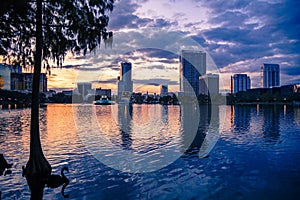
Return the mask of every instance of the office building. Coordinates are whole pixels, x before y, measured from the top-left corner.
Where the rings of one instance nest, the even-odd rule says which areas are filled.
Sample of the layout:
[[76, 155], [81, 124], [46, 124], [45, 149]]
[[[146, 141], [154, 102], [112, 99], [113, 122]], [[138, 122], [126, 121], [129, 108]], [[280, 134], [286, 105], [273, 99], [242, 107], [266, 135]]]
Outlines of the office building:
[[132, 72], [132, 64], [128, 62], [122, 62], [121, 64], [120, 73], [120, 77], [118, 77], [118, 96], [120, 97], [125, 95], [128, 96], [128, 94], [131, 94], [133, 90]]
[[218, 95], [219, 93], [219, 75], [217, 74], [212, 74], [210, 73], [199, 77], [199, 93], [202, 94], [210, 96], [211, 95]]
[[87, 94], [88, 95], [89, 92], [92, 88], [92, 84], [88, 82], [84, 82], [80, 83], [77, 83], [77, 85], [78, 93], [82, 95], [84, 98]]
[[0, 89], [4, 89], [9, 90], [11, 89], [10, 84], [11, 86], [11, 78], [10, 76], [11, 72], [9, 66], [1, 64], [0, 65]]
[[17, 90], [19, 91], [24, 90], [24, 76], [23, 74], [15, 73], [11, 73], [11, 90]]
[[105, 96], [110, 99], [111, 99], [111, 89], [108, 89], [96, 88], [95, 92], [95, 96], [101, 96], [99, 97], [104, 96]]
[[[0, 89], [12, 90], [16, 90], [20, 91], [24, 90], [31, 91], [32, 89], [33, 73], [22, 73], [22, 68], [21, 66], [9, 65], [0, 64]], [[41, 73], [40, 76], [39, 91], [42, 92], [47, 92], [47, 78], [46, 73]]]
[[[33, 77], [33, 73], [23, 73], [23, 90], [25, 90], [32, 91], [32, 85]], [[42, 73], [40, 74], [39, 91], [42, 92], [47, 92], [47, 78], [46, 73]], [[20, 83], [13, 83], [15, 84], [19, 84], [18, 87], [21, 87], [22, 87], [22, 86], [20, 86]], [[21, 79], [17, 79], [15, 80], [19, 80]]]
[[206, 53], [201, 51], [187, 50], [183, 50], [181, 51], [180, 62], [180, 91], [184, 93], [186, 95], [199, 95], [199, 77], [205, 75], [206, 73]]
[[168, 94], [168, 86], [166, 85], [160, 85], [160, 96], [167, 96]]
[[248, 74], [233, 74], [235, 75], [231, 76], [231, 93], [236, 93], [242, 91], [246, 91], [251, 88], [251, 81], [249, 76], [246, 75]]
[[262, 87], [265, 88], [269, 88], [276, 87], [280, 86], [280, 72], [279, 65], [277, 64], [263, 64], [261, 65], [262, 79]]

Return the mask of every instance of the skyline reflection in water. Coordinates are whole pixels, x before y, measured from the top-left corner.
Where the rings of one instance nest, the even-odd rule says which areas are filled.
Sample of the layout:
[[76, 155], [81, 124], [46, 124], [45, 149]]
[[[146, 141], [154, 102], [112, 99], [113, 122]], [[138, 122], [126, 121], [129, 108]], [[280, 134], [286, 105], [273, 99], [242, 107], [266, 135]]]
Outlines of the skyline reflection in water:
[[[80, 199], [84, 198], [93, 199], [232, 199], [242, 198], [253, 199], [296, 199], [299, 195], [298, 185], [300, 185], [300, 162], [298, 158], [300, 154], [300, 108], [296, 107], [271, 105], [247, 106], [190, 107], [151, 105], [135, 105], [131, 107], [118, 106], [66, 105], [49, 105], [41, 110], [41, 138], [45, 155], [53, 167], [53, 174], [59, 174], [62, 166], [68, 166], [71, 172], [66, 175], [72, 180], [66, 190], [70, 195], [70, 199]], [[21, 175], [21, 167], [27, 163], [29, 147], [30, 109], [21, 110], [0, 110], [0, 150], [8, 161], [13, 163], [12, 175], [0, 177], [0, 191], [2, 191], [2, 199], [29, 199], [29, 190], [26, 181]], [[103, 145], [101, 149], [108, 159], [123, 156], [128, 152], [139, 156], [133, 156], [131, 160], [121, 159], [115, 161], [121, 169], [126, 165], [135, 169], [139, 169], [142, 162], [154, 161], [149, 163], [164, 166], [153, 172], [134, 174], [120, 171], [103, 164], [105, 160], [95, 158], [84, 141], [83, 134], [87, 137], [94, 138], [90, 145], [98, 148], [101, 139], [115, 145], [113, 149], [109, 146]], [[54, 190], [46, 188], [44, 194], [44, 199], [63, 199], [59, 188]], [[198, 110], [200, 114], [197, 128], [189, 126], [193, 112]], [[210, 151], [209, 146], [215, 146], [208, 143], [216, 141], [215, 147]], [[87, 123], [78, 124], [79, 118]], [[209, 152], [209, 157], [201, 159]], [[162, 165], [161, 160], [168, 164]], [[194, 135], [190, 138], [189, 133]]]
[[[105, 164], [118, 170], [134, 173], [147, 172], [158, 170], [170, 164], [180, 157], [186, 151], [190, 151], [195, 148], [199, 150], [205, 137], [210, 120], [208, 120], [208, 107], [199, 109], [196, 105], [172, 106], [150, 105], [131, 105], [119, 104], [111, 106], [98, 106], [94, 107], [82, 106], [76, 108], [75, 115], [79, 135], [83, 143], [95, 157]], [[212, 143], [206, 142], [206, 148]], [[207, 123], [203, 125], [203, 121]]]

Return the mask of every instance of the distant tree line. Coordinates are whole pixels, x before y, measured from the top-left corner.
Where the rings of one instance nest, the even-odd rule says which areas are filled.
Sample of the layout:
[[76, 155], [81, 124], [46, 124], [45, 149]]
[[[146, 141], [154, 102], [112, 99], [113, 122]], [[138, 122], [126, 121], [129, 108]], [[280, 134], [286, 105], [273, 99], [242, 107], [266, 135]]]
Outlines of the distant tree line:
[[263, 90], [254, 91], [256, 90], [241, 91], [235, 94], [230, 94], [227, 98], [227, 103], [229, 104], [244, 103], [261, 103], [259, 102], [266, 103], [291, 103], [294, 101], [300, 101], [300, 93], [296, 93], [292, 92], [283, 93], [278, 90], [267, 89], [265, 90], [261, 89]]

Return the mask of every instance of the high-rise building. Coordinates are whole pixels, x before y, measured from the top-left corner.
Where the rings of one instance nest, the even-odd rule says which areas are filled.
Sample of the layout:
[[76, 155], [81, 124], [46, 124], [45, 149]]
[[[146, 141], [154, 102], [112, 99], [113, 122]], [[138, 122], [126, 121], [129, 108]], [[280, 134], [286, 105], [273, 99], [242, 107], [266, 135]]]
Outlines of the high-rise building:
[[219, 75], [217, 74], [210, 74], [212, 73], [199, 77], [199, 90], [200, 94], [209, 95], [215, 95], [219, 94]]
[[11, 90], [24, 90], [24, 76], [23, 74], [15, 73], [11, 73]]
[[4, 89], [9, 90], [11, 89], [11, 76], [10, 78], [11, 71], [9, 67], [9, 66], [1, 64], [0, 65], [0, 89]]
[[[25, 90], [30, 91], [32, 90], [33, 74], [34, 73], [22, 73], [22, 67], [20, 66], [10, 65], [6, 65], [0, 64], [0, 89], [13, 90]], [[40, 75], [39, 90], [41, 92], [47, 92], [47, 77], [46, 73], [41, 73]]]
[[251, 88], [251, 81], [249, 76], [246, 75], [248, 74], [233, 74], [235, 75], [231, 76], [231, 93], [236, 93], [242, 91], [246, 91]]
[[269, 88], [273, 87], [280, 86], [280, 72], [279, 65], [277, 64], [263, 64], [261, 65], [262, 79], [262, 87], [265, 88]]
[[118, 94], [120, 98], [122, 95], [132, 93], [133, 89], [132, 72], [132, 64], [129, 62], [122, 62], [121, 64], [120, 73], [120, 77], [118, 77]]
[[160, 96], [167, 96], [168, 94], [168, 86], [166, 85], [160, 85]]
[[77, 85], [78, 93], [80, 93], [84, 98], [87, 94], [88, 95], [89, 92], [92, 88], [92, 84], [88, 82], [84, 82], [80, 83], [77, 83]]
[[[34, 73], [25, 73], [21, 74], [23, 75], [23, 89], [26, 90], [30, 91], [32, 90], [33, 74]], [[42, 92], [47, 92], [47, 78], [46, 73], [42, 73], [40, 74], [39, 91]], [[17, 89], [16, 87], [15, 89]]]
[[180, 91], [185, 93], [187, 95], [191, 95], [195, 94], [196, 96], [199, 95], [199, 77], [206, 74], [206, 53], [201, 51], [189, 50], [183, 50], [181, 51], [180, 62]]
[[111, 89], [96, 88], [95, 92], [95, 96], [105, 96], [110, 99], [111, 99]]

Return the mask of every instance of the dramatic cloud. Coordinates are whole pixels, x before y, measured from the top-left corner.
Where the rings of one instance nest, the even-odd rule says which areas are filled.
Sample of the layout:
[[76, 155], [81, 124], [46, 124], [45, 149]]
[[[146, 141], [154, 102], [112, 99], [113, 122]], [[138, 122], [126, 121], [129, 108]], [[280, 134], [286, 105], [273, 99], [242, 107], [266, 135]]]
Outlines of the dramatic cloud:
[[176, 26], [178, 23], [175, 21], [169, 21], [165, 19], [161, 18], [154, 18], [156, 19], [150, 18], [140, 17], [135, 14], [134, 14], [137, 9], [138, 8], [139, 8], [141, 4], [147, 2], [145, 1], [138, 1], [138, 2], [122, 0], [123, 1], [120, 1], [116, 2], [114, 10], [110, 17], [109, 29], [116, 30], [125, 29], [123, 28], [136, 29], [142, 27], [142, 28], [149, 27], [154, 27], [161, 28], [165, 27]]
[[[300, 14], [297, 8], [300, 6], [300, 2], [291, 0], [281, 1], [227, 1], [218, 0], [206, 2], [204, 5], [210, 10], [210, 19], [207, 21], [215, 27], [199, 31], [193, 38], [204, 45], [211, 54], [218, 67], [224, 72], [239, 73], [250, 72], [259, 72], [261, 63], [276, 63], [280, 64], [282, 77], [293, 74], [296, 76], [300, 76], [300, 59], [299, 55], [300, 51], [299, 38], [300, 27], [298, 19], [300, 19]], [[282, 84], [289, 84], [288, 80], [282, 78]], [[203, 36], [205, 40], [200, 37]]]
[[118, 81], [117, 80], [116, 78], [110, 78], [112, 79], [103, 80], [99, 80], [91, 81], [92, 83], [107, 84], [114, 84]]
[[[92, 74], [97, 71], [108, 82], [119, 75], [120, 62], [127, 61], [132, 62], [134, 66], [134, 84], [144, 84], [146, 79], [149, 84], [153, 83], [158, 84], [169, 80], [171, 84], [178, 84], [178, 69], [179, 64], [178, 55], [181, 49], [189, 49], [200, 44], [212, 58], [221, 72], [220, 77], [224, 81], [225, 89], [229, 89], [230, 75], [237, 73], [247, 73], [252, 79], [253, 87], [259, 87], [260, 77], [260, 64], [265, 63], [279, 63], [281, 70], [281, 84], [287, 84], [294, 83], [300, 80], [300, 14], [299, 10], [300, 1], [292, 0], [254, 0], [250, 1], [234, 0], [230, 1], [218, 0], [211, 1], [197, 0], [187, 0], [183, 1], [171, 0], [152, 1], [148, 0], [118, 0], [116, 4], [114, 10], [111, 14], [108, 29], [114, 31], [113, 49], [102, 49], [95, 55], [74, 58], [64, 67]], [[209, 58], [208, 63], [214, 63]], [[152, 77], [158, 77], [157, 81]]]
[[168, 79], [158, 78], [154, 78], [152, 79], [146, 79], [148, 80], [140, 79], [135, 79], [133, 80], [134, 84], [143, 85], [151, 85], [155, 86], [164, 85], [178, 85], [178, 83], [179, 82]]

